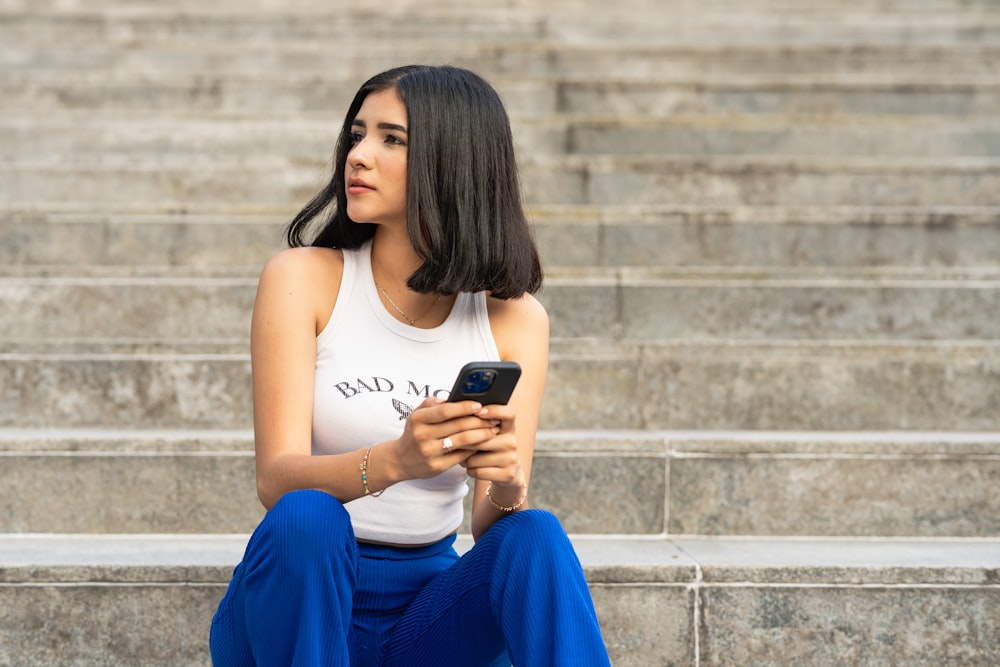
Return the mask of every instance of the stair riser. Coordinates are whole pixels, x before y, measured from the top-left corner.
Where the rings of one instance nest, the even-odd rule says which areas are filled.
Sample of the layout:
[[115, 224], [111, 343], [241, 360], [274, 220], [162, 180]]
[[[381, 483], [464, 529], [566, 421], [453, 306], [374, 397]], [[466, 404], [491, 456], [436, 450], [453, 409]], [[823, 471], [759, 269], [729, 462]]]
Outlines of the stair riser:
[[1000, 600], [1000, 590], [994, 586], [966, 588], [884, 588], [846, 587], [818, 588], [775, 585], [771, 587], [755, 588], [737, 585], [704, 588], [700, 602], [705, 621], [700, 639], [700, 666], [787, 664], [832, 665], [906, 665], [910, 667], [933, 667], [950, 663], [986, 667], [1000, 660], [1000, 651], [992, 639], [1000, 635], [1000, 623], [994, 611]]
[[1000, 483], [1000, 456], [950, 457], [942, 452], [942, 458], [828, 455], [794, 457], [758, 455], [753, 456], [674, 458], [670, 463], [668, 534], [759, 535], [974, 537], [988, 537], [1000, 534], [1000, 500], [994, 491]]
[[[818, 665], [863, 664], [904, 664], [915, 667], [957, 664], [984, 667], [996, 664], [1000, 656], [992, 640], [1000, 631], [995, 610], [1000, 603], [1000, 592], [994, 587], [870, 587], [794, 585], [701, 585], [694, 595], [686, 584], [648, 585], [591, 583], [591, 590], [612, 663], [619, 667], [647, 667], [651, 665], [711, 665], [796, 663]], [[209, 665], [207, 642], [210, 620], [225, 590], [225, 573], [221, 571], [218, 584], [155, 584], [0, 585], [0, 617], [7, 664], [170, 665]]]
[[541, 204], [650, 205], [702, 204], [707, 201], [717, 205], [850, 205], [873, 206], [968, 205], [992, 206], [1000, 204], [1000, 170], [989, 165], [952, 169], [930, 166], [895, 169], [891, 166], [854, 168], [835, 164], [805, 166], [750, 164], [741, 165], [675, 164], [653, 161], [645, 164], [631, 163], [605, 167], [588, 166], [556, 168], [529, 165], [523, 170], [526, 199], [533, 204]]
[[[448, 63], [474, 70], [491, 79], [510, 77], [643, 78], [653, 81], [731, 80], [736, 77], [817, 77], [824, 81], [837, 74], [850, 78], [869, 72], [884, 80], [925, 80], [929, 77], [953, 78], [957, 71], [965, 78], [994, 76], [1000, 51], [988, 42], [947, 45], [894, 40], [857, 47], [829, 43], [812, 44], [783, 39], [784, 46], [767, 48], [734, 39], [727, 43], [717, 36], [699, 44], [678, 42], [665, 35], [660, 43], [645, 45], [595, 45], [561, 44], [542, 37], [525, 42], [525, 34], [447, 37], [434, 46], [406, 34], [387, 50], [374, 42], [346, 38], [315, 22], [286, 26], [288, 32], [301, 31], [301, 36], [281, 36], [277, 20], [255, 34], [252, 24], [241, 34], [238, 26], [214, 24], [204, 19], [184, 26], [184, 36], [153, 32], [165, 24], [105, 23], [86, 25], [23, 21], [5, 28], [6, 43], [0, 47], [0, 61], [16, 71], [108, 71], [117, 78], [153, 76], [160, 79], [211, 74], [219, 79], [248, 79], [288, 71], [300, 79], [335, 80], [358, 85], [377, 72], [406, 63]], [[339, 41], [336, 52], [328, 48], [331, 40]], [[52, 47], [39, 50], [39, 40]]]
[[[796, 212], [776, 208], [771, 222], [736, 221], [724, 213], [690, 211], [667, 214], [652, 222], [631, 221], [632, 213], [624, 212], [611, 224], [596, 222], [596, 213], [581, 212], [578, 219], [558, 223], [535, 213], [535, 236], [546, 267], [583, 266], [688, 266], [847, 267], [992, 266], [1000, 252], [1000, 215], [968, 221], [967, 214], [915, 210], [900, 221], [873, 218], [860, 208], [856, 220], [848, 216], [833, 221], [797, 222]], [[274, 213], [241, 220], [241, 215], [220, 213], [208, 221], [178, 216], [176, 221], [144, 220], [142, 215], [124, 216], [112, 222], [85, 215], [80, 222], [61, 222], [42, 214], [0, 214], [0, 266], [9, 271], [43, 265], [62, 267], [101, 265], [108, 267], [197, 267], [221, 270], [236, 268], [254, 277], [267, 258], [282, 248], [284, 219], [290, 219], [294, 207], [289, 205], [287, 214]]]
[[247, 340], [257, 281], [241, 279], [223, 284], [186, 284], [167, 286], [138, 286], [127, 283], [43, 286], [37, 283], [0, 285], [0, 339], [38, 340], [69, 337], [92, 338], [148, 338], [188, 341], [218, 339]]
[[584, 429], [589, 428], [788, 430], [997, 430], [1000, 398], [996, 390], [1000, 377], [1000, 360], [995, 349], [963, 348], [934, 349], [887, 346], [883, 348], [777, 345], [757, 348], [717, 346], [649, 346], [628, 353], [610, 352], [597, 358], [577, 352], [554, 353], [550, 366], [542, 418], [546, 428]]
[[594, 126], [581, 125], [570, 128], [565, 140], [572, 154], [685, 155], [718, 155], [873, 156], [974, 156], [991, 157], [1000, 154], [1000, 132], [989, 129], [971, 129], [959, 130], [938, 126], [900, 129], [887, 126], [806, 128], [789, 127], [760, 130], [736, 130], [725, 128], [701, 129], [697, 128]]
[[[219, 0], [208, 6], [198, 0], [173, 0], [169, 9], [154, 0], [132, 0], [124, 8], [119, 0], [91, 0], [84, 8], [55, 0], [4, 0], [4, 10], [32, 15], [39, 13], [74, 18], [84, 18], [95, 13], [110, 17], [140, 19], [148, 15], [151, 22], [165, 22], [164, 17], [184, 15], [197, 10], [199, 18], [225, 17], [231, 22], [247, 19], [246, 3], [239, 0]], [[872, 14], [885, 18], [886, 12], [918, 17], [927, 14], [990, 10], [996, 8], [991, 0], [855, 0], [850, 16]], [[843, 5], [831, 0], [803, 4], [792, 0], [746, 0], [738, 8], [761, 21], [769, 16], [787, 21], [793, 16], [814, 16], [827, 20], [834, 16], [844, 19]], [[340, 17], [346, 14], [356, 20], [362, 20], [366, 16], [363, 10], [356, 14], [312, 0], [289, 0], [279, 4], [259, 3], [262, 23], [276, 16], [303, 16], [309, 19]], [[574, 14], [581, 9], [590, 10], [589, 15], [601, 12], [619, 12], [624, 8], [650, 10], [649, 0], [623, 0], [612, 7], [599, 0], [550, 0], [545, 6], [547, 15], [553, 9]], [[733, 5], [725, 0], [703, 0], [696, 3], [678, 3], [670, 15], [674, 21], [681, 17], [715, 16], [739, 21], [747, 17], [735, 12]], [[460, 9], [464, 15], [474, 16], [483, 15], [491, 16], [504, 11], [490, 4], [483, 8], [466, 0], [434, 0], [420, 5], [423, 14], [432, 13], [439, 21], [441, 12], [453, 15]], [[503, 5], [513, 12], [527, 15], [538, 6], [529, 0], [509, 0]], [[386, 0], [380, 7], [397, 12], [413, 9], [412, 0]]]
[[[555, 350], [551, 360], [541, 428], [552, 429], [871, 430], [894, 429], [1000, 431], [1000, 354], [995, 347], [869, 346], [731, 346], [724, 344], [703, 346], [665, 345], [593, 352]], [[35, 427], [249, 428], [250, 422], [250, 362], [244, 355], [117, 357], [4, 355], [0, 359], [0, 426]]]
[[850, 267], [993, 266], [1000, 251], [1000, 219], [982, 224], [965, 224], [948, 214], [940, 216], [931, 211], [916, 213], [902, 224], [879, 222], [859, 212], [859, 219], [813, 224], [796, 222], [795, 214], [776, 209], [773, 222], [730, 222], [728, 216], [713, 221], [711, 214], [665, 216], [664, 222], [631, 223], [626, 212], [611, 225], [591, 221], [549, 222], [535, 225], [536, 237], [543, 256], [551, 266], [651, 266], [680, 267], [710, 266], [817, 267]]
[[[1000, 501], [994, 492], [1000, 482], [1000, 456], [940, 454], [935, 455], [843, 453], [833, 449], [808, 455], [771, 454], [667, 453], [631, 452], [625, 446], [620, 454], [585, 454], [544, 449], [535, 454], [532, 505], [555, 512], [568, 532], [575, 534], [635, 534], [796, 536], [993, 537], [1000, 534]], [[148, 454], [144, 455], [28, 453], [4, 455], [0, 481], [0, 504], [9, 509], [0, 531], [14, 533], [251, 533], [264, 512], [255, 494], [253, 457], [251, 453]]]
[[553, 336], [637, 340], [669, 340], [689, 338], [760, 339], [942, 339], [1000, 339], [1000, 322], [994, 314], [1000, 312], [1000, 286], [915, 286], [883, 287], [802, 285], [776, 287], [735, 282], [722, 285], [685, 284], [683, 280], [657, 285], [608, 285], [568, 284], [568, 280], [544, 288], [542, 300], [549, 310]]
[[[270, 256], [285, 247], [283, 235], [285, 220], [278, 212], [240, 222], [242, 216], [235, 211], [230, 215], [222, 214], [205, 221], [178, 215], [174, 221], [164, 221], [162, 214], [153, 221], [146, 221], [143, 214], [128, 215], [120, 221], [50, 222], [45, 214], [0, 215], [0, 265], [31, 267], [37, 265], [123, 267], [197, 267], [220, 270], [237, 268], [254, 277]], [[290, 207], [286, 216], [289, 221], [294, 212]]]
[[708, 84], [695, 87], [661, 85], [648, 87], [637, 84], [600, 84], [581, 82], [560, 85], [557, 110], [563, 113], [594, 114], [616, 113], [629, 115], [644, 114], [661, 117], [686, 113], [779, 114], [850, 114], [879, 116], [892, 115], [945, 115], [986, 116], [1000, 103], [1000, 91], [986, 86], [948, 89], [929, 86], [853, 88], [849, 85], [801, 86], [759, 84], [742, 88]]
[[[517, 144], [530, 154], [705, 155], [867, 156], [876, 157], [937, 156], [947, 157], [968, 156], [991, 157], [1000, 154], [1000, 127], [984, 124], [972, 127], [923, 125], [901, 129], [888, 126], [779, 127], [741, 129], [601, 124], [540, 125], [514, 119], [513, 128]], [[157, 156], [188, 156], [197, 160], [207, 154], [234, 159], [281, 156], [293, 160], [313, 161], [331, 151], [339, 125], [335, 122], [286, 126], [269, 123], [202, 123], [146, 124], [139, 122], [77, 127], [66, 124], [46, 123], [33, 128], [20, 123], [0, 127], [0, 157], [18, 158], [31, 155], [58, 154], [69, 158], [102, 155], [128, 156], [139, 160]]]
[[[256, 496], [252, 454], [207, 454], [120, 455], [100, 454], [10, 454], [2, 458], [4, 469], [0, 474], [0, 504], [9, 508], [10, 514], [0, 527], [0, 531], [18, 533], [251, 533], [264, 511]], [[568, 455], [556, 453], [540, 453], [534, 461], [539, 481], [532, 493], [533, 505], [556, 511], [569, 533], [608, 533], [663, 534], [666, 469], [663, 456]], [[624, 488], [617, 480], [628, 477], [632, 481]], [[468, 508], [463, 532], [468, 531]]]
[[[989, 164], [952, 167], [941, 165], [895, 167], [891, 165], [794, 164], [728, 163], [709, 164], [652, 159], [648, 161], [617, 161], [607, 165], [547, 164], [525, 164], [521, 171], [527, 203], [534, 205], [622, 205], [703, 205], [708, 200], [716, 206], [730, 205], [959, 206], [1000, 206], [1000, 167]], [[0, 197], [10, 205], [31, 206], [43, 201], [53, 204], [120, 206], [144, 202], [151, 207], [176, 207], [230, 204], [290, 209], [309, 200], [328, 181], [328, 168], [319, 163], [303, 166], [283, 163], [254, 168], [223, 163], [156, 167], [135, 165], [52, 168], [13, 165], [0, 173]]]
[[759, 7], [700, 16], [682, 11], [667, 16], [655, 11], [618, 11], [595, 16], [595, 11], [557, 11], [551, 7], [540, 13], [520, 7], [505, 11], [424, 7], [418, 13], [410, 6], [386, 13], [308, 11], [297, 17], [293, 7], [286, 14], [269, 12], [249, 19], [242, 11], [234, 17], [231, 10], [216, 18], [199, 6], [197, 17], [178, 17], [176, 6], [165, 12], [158, 6], [151, 16], [124, 17], [120, 10], [111, 22], [75, 17], [68, 27], [50, 19], [22, 19], [12, 22], [15, 34], [38, 32], [41, 40], [73, 37], [89, 28], [93, 43], [108, 39], [139, 43], [163, 38], [232, 42], [251, 41], [260, 48], [277, 43], [314, 43], [318, 45], [379, 43], [389, 35], [399, 40], [423, 40], [450, 43], [465, 41], [508, 42], [548, 39], [576, 44], [646, 44], [659, 47], [667, 45], [739, 45], [772, 46], [776, 44], [825, 45], [885, 45], [995, 43], [1000, 27], [988, 18], [962, 17], [949, 22], [903, 14], [891, 15], [883, 9], [861, 9], [848, 18], [841, 12], [832, 16], [767, 12]]
[[[546, 287], [539, 297], [550, 313], [552, 336], [659, 341], [685, 338], [766, 339], [1000, 339], [1000, 283], [884, 287], [803, 285], [799, 286], [755, 285], [748, 281], [716, 285], [680, 280], [664, 284], [591, 284], [563, 279]], [[253, 279], [152, 284], [125, 280], [50, 284], [33, 279], [0, 281], [0, 340], [42, 341], [69, 338], [92, 339], [111, 338], [189, 341], [217, 339], [246, 340], [257, 283]]]
[[128, 664], [146, 667], [166, 667], [178, 665], [211, 665], [208, 650], [209, 623], [226, 588], [223, 583], [204, 584], [140, 582], [132, 584], [79, 583], [74, 585], [0, 585], [0, 643], [4, 648], [0, 663], [5, 666], [24, 665], [77, 665], [108, 666]]
[[[844, 114], [883, 116], [976, 116], [991, 119], [1000, 105], [1000, 90], [986, 85], [974, 86], [914, 85], [906, 87], [862, 87], [845, 84], [825, 87], [759, 84], [745, 88], [714, 84], [598, 84], [584, 81], [560, 84], [557, 88], [546, 84], [495, 82], [512, 116], [550, 115], [556, 113], [588, 115], [598, 114], [651, 115], [657, 118], [680, 114]], [[99, 112], [175, 114], [222, 114], [240, 117], [280, 116], [291, 113], [322, 114], [337, 123], [360, 83], [275, 81], [219, 79], [209, 76], [138, 83], [101, 76], [78, 77], [72, 80], [49, 77], [8, 77], [0, 77], [0, 107], [5, 113], [78, 109]]]

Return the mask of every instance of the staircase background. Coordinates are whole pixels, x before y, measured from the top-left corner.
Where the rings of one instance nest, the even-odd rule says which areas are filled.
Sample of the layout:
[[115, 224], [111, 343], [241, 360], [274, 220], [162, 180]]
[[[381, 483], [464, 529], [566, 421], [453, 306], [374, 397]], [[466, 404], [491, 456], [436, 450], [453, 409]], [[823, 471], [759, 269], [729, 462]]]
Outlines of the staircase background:
[[315, 1], [0, 0], [0, 665], [203, 665], [210, 617], [261, 511], [254, 492], [247, 333], [258, 270], [281, 245], [281, 227], [325, 180], [338, 124], [357, 85], [377, 71], [410, 61], [467, 65], [492, 79], [508, 103], [547, 279], [541, 298], [550, 310], [554, 340], [532, 502], [557, 512], [579, 547], [615, 665], [1000, 665], [1000, 69], [1000, 6], [991, 0], [621, 1], [482, 2], [385, 0], [375, 6]]

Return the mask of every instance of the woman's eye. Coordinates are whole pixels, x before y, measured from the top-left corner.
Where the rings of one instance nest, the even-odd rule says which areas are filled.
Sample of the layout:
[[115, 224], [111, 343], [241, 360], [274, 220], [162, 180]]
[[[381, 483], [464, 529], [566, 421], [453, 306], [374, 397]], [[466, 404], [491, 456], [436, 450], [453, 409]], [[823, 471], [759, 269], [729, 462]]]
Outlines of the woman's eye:
[[386, 136], [385, 142], [389, 144], [401, 146], [407, 146], [404, 140], [392, 134]]
[[353, 146], [358, 144], [364, 137], [364, 135], [360, 133], [356, 132], [352, 132], [349, 136], [350, 140], [350, 144]]

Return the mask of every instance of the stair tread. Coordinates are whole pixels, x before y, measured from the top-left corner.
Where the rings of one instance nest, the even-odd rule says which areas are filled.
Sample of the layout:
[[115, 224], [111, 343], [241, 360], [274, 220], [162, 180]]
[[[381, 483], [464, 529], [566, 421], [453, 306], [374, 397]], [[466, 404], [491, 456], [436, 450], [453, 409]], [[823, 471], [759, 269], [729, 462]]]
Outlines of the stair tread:
[[[789, 580], [830, 584], [985, 583], [1000, 570], [1000, 538], [891, 539], [887, 538], [834, 539], [790, 538], [706, 538], [612, 535], [571, 535], [574, 545], [591, 582], [628, 582], [639, 583], [676, 582], [718, 583], [749, 580], [759, 583]], [[155, 579], [167, 575], [179, 580], [209, 581], [227, 578], [232, 567], [239, 561], [249, 536], [245, 534], [140, 534], [0, 534], [0, 582], [91, 581], [140, 581], [145, 574], [129, 570], [140, 568]], [[471, 547], [471, 536], [461, 534], [456, 545], [460, 552]]]

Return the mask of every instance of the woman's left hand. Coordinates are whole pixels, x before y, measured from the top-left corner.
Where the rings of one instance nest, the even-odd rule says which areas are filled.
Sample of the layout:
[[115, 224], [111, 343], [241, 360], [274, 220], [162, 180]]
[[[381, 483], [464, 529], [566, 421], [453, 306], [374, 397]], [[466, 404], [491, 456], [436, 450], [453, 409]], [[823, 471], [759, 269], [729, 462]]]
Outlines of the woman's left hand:
[[499, 432], [492, 438], [476, 446], [476, 451], [463, 462], [471, 478], [492, 482], [497, 486], [525, 487], [525, 475], [518, 454], [518, 446], [515, 430], [516, 408], [511, 405], [488, 405], [477, 416], [486, 419], [499, 421]]

